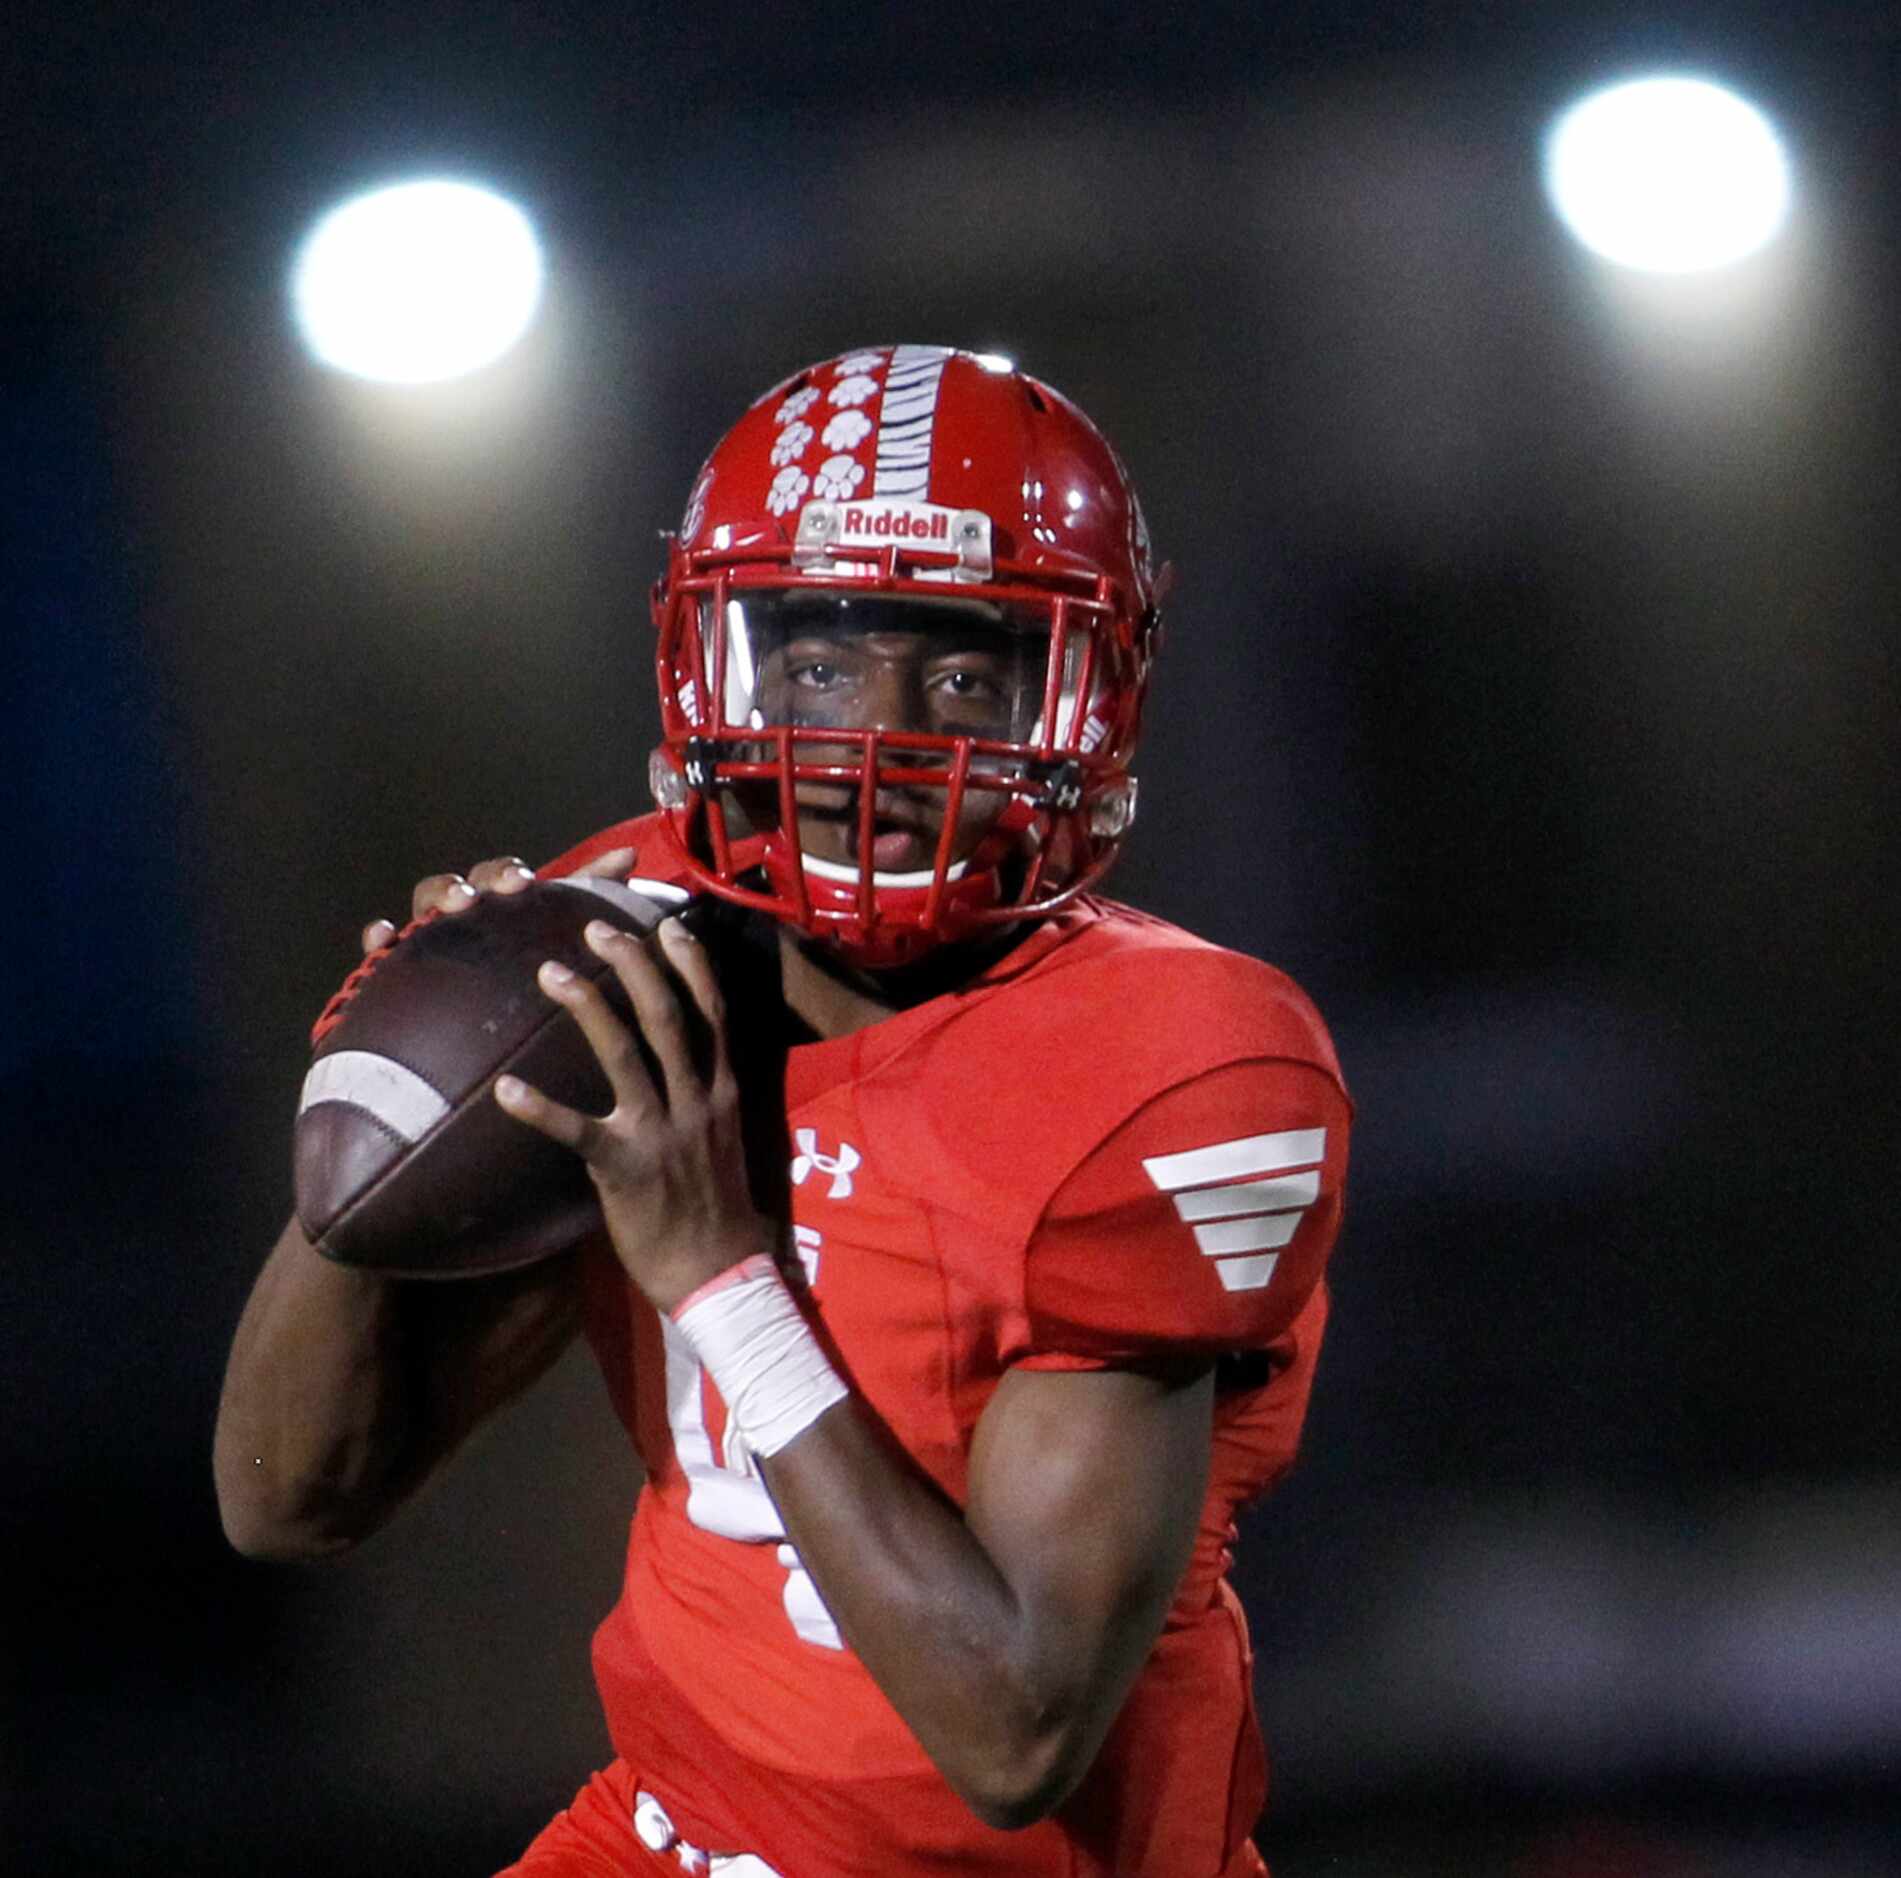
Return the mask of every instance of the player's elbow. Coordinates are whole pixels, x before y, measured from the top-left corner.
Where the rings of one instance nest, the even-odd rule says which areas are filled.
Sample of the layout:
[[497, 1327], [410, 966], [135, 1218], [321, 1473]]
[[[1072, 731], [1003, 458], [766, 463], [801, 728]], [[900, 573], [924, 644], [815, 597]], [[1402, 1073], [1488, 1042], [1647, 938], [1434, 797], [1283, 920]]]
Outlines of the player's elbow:
[[227, 1541], [241, 1556], [260, 1563], [308, 1563], [339, 1556], [355, 1547], [357, 1536], [326, 1531], [307, 1525], [262, 1519], [247, 1511], [221, 1510], [221, 1520]]
[[1019, 1719], [1014, 1725], [1002, 1716], [986, 1738], [969, 1742], [968, 1751], [955, 1769], [944, 1769], [955, 1790], [983, 1824], [1004, 1831], [1022, 1830], [1048, 1817], [1067, 1800], [1086, 1770], [1092, 1730], [1086, 1732], [1080, 1718], [1045, 1713], [1032, 1719]]
[[365, 1523], [341, 1520], [306, 1498], [275, 1491], [255, 1461], [250, 1471], [217, 1468], [215, 1478], [220, 1520], [227, 1542], [242, 1556], [259, 1562], [302, 1563], [337, 1557], [353, 1549], [371, 1530]]
[[1035, 1761], [990, 1769], [974, 1777], [967, 1773], [954, 1783], [970, 1810], [986, 1825], [1001, 1831], [1020, 1831], [1048, 1817], [1068, 1798], [1080, 1775]]
[[1013, 1781], [980, 1792], [966, 1791], [961, 1795], [973, 1813], [986, 1826], [1006, 1832], [1022, 1830], [1048, 1817], [1068, 1794], [1066, 1789], [1047, 1789], [1040, 1784], [1028, 1786]]

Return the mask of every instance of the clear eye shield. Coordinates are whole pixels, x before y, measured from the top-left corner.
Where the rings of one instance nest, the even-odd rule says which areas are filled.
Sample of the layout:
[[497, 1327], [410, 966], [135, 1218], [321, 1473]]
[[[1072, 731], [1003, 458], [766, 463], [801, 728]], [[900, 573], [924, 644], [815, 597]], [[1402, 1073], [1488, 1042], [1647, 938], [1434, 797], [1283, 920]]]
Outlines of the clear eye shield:
[[[867, 595], [808, 588], [729, 593], [717, 631], [704, 629], [710, 667], [716, 638], [723, 639], [722, 719], [732, 729], [884, 732], [886, 749], [900, 751], [909, 737], [972, 739], [982, 744], [1035, 744], [1048, 688], [1050, 631], [1046, 615], [1014, 614], [993, 602]], [[1083, 646], [1079, 635], [1066, 664], [1078, 665]]]

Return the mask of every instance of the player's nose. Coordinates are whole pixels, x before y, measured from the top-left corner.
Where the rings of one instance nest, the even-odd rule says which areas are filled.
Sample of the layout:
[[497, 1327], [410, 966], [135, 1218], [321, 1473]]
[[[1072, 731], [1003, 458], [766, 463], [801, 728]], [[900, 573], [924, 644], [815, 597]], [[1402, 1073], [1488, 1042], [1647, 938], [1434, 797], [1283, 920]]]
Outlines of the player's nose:
[[861, 727], [885, 730], [915, 730], [923, 727], [923, 690], [918, 674], [908, 661], [878, 659], [867, 674], [861, 693]]

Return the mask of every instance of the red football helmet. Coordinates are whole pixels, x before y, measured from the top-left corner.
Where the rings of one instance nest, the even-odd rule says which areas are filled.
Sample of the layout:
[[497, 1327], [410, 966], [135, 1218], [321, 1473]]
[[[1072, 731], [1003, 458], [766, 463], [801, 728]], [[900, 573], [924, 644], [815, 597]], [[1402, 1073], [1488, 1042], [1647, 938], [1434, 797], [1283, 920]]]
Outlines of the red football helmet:
[[933, 346], [868, 347], [806, 369], [761, 397], [707, 458], [653, 595], [664, 740], [652, 757], [652, 790], [692, 875], [708, 890], [802, 928], [863, 969], [891, 969], [983, 926], [1047, 913], [1096, 881], [1112, 862], [1135, 811], [1130, 768], [1157, 630], [1160, 587], [1138, 501], [1117, 454], [1077, 407], [1001, 359]]

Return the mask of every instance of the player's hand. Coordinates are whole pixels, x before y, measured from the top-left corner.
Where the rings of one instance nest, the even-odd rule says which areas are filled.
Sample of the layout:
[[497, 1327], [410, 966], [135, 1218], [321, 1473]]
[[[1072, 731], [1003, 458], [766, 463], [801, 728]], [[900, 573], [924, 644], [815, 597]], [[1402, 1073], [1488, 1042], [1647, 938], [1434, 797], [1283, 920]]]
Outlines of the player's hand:
[[[419, 920], [432, 911], [451, 914], [467, 911], [484, 892], [512, 893], [521, 891], [535, 879], [534, 871], [518, 856], [503, 856], [483, 860], [466, 874], [440, 873], [421, 879], [412, 890], [410, 919]], [[621, 878], [634, 863], [634, 849], [623, 847], [608, 851], [574, 871], [575, 876]], [[369, 922], [362, 930], [360, 942], [365, 956], [391, 943], [397, 935], [397, 925], [384, 917]]]
[[[496, 1079], [496, 1099], [506, 1112], [581, 1155], [588, 1165], [617, 1254], [630, 1276], [660, 1311], [670, 1311], [701, 1284], [752, 1255], [773, 1252], [773, 1231], [752, 1205], [746, 1177], [738, 1086], [728, 1054], [723, 1001], [705, 950], [677, 919], [667, 919], [648, 943], [596, 920], [587, 927], [587, 943], [615, 972], [659, 1070], [658, 1084], [647, 1068], [632, 1033], [589, 981], [549, 961], [538, 982], [579, 1023], [610, 1085], [615, 1105], [606, 1116], [590, 1117], [553, 1101], [512, 1076]], [[711, 1034], [710, 1062], [705, 1074], [695, 1064], [681, 987]]]

